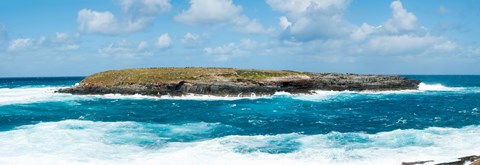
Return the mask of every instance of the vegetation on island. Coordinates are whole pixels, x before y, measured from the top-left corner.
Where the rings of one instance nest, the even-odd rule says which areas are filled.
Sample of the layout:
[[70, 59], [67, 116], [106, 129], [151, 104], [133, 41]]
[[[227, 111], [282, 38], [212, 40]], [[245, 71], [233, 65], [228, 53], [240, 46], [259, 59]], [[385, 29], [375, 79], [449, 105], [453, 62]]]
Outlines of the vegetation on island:
[[243, 80], [261, 80], [275, 77], [296, 76], [301, 76], [305, 75], [304, 73], [292, 71], [280, 70], [258, 70], [244, 69], [222, 68], [210, 68], [189, 67], [185, 68], [142, 68], [106, 71], [94, 74], [86, 78], [81, 82], [84, 84], [101, 84], [107, 86], [112, 86], [119, 83], [155, 83], [176, 82], [188, 80], [189, 81], [234, 81], [242, 79]]

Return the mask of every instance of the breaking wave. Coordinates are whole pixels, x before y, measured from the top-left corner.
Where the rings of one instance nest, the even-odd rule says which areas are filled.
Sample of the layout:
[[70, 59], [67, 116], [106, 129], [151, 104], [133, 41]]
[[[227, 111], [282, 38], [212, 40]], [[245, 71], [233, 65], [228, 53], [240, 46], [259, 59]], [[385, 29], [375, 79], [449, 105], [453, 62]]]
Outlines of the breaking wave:
[[212, 130], [223, 129], [219, 123], [190, 123], [179, 125], [139, 123], [135, 122], [98, 122], [75, 120], [63, 120], [65, 121], [43, 123], [22, 126], [10, 131], [0, 132], [0, 164], [156, 164], [160, 163], [165, 164], [331, 164], [399, 164], [404, 161], [435, 160], [439, 162], [448, 161], [444, 158], [453, 158], [467, 155], [478, 154], [479, 150], [472, 147], [480, 143], [480, 138], [471, 138], [480, 136], [480, 126], [469, 126], [461, 128], [443, 128], [433, 127], [421, 130], [410, 129], [376, 133], [377, 134], [332, 132], [327, 134], [305, 135], [296, 133], [272, 135], [238, 136], [227, 136], [207, 139], [197, 138], [208, 135]]
[[12, 104], [25, 104], [38, 102], [57, 101], [64, 101], [84, 99], [150, 99], [181, 100], [202, 100], [206, 101], [211, 100], [230, 100], [253, 99], [270, 99], [274, 98], [285, 97], [299, 100], [314, 101], [323, 101], [341, 95], [371, 95], [408, 94], [413, 94], [425, 92], [480, 92], [479, 87], [472, 87], [468, 88], [462, 87], [448, 87], [441, 84], [431, 84], [419, 83], [419, 90], [382, 91], [364, 91], [360, 92], [344, 91], [322, 91], [320, 90], [314, 91], [310, 94], [291, 94], [287, 92], [278, 92], [271, 96], [257, 96], [253, 94], [249, 97], [225, 96], [219, 96], [203, 95], [191, 94], [183, 96], [164, 96], [160, 97], [139, 95], [123, 95], [117, 94], [95, 95], [75, 95], [59, 93], [54, 93], [59, 87], [44, 87], [22, 88], [0, 88], [0, 106]]

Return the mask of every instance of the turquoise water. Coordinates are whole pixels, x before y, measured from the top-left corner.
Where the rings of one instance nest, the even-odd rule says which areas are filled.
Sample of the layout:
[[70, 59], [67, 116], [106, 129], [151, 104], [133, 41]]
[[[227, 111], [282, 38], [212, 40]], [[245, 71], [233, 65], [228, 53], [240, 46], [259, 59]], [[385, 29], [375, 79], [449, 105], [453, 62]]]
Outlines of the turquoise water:
[[99, 95], [83, 96], [54, 93], [56, 89], [67, 87], [79, 82], [83, 78], [0, 78], [0, 164], [191, 164], [353, 164], [398, 164], [403, 161], [430, 160], [441, 160], [480, 153], [480, 149], [471, 148], [480, 142], [480, 76], [407, 76], [424, 82], [419, 90], [376, 92], [348, 92], [317, 91], [312, 95], [293, 95], [282, 92], [270, 97], [252, 97], [248, 98], [195, 96], [157, 98], [144, 96]]

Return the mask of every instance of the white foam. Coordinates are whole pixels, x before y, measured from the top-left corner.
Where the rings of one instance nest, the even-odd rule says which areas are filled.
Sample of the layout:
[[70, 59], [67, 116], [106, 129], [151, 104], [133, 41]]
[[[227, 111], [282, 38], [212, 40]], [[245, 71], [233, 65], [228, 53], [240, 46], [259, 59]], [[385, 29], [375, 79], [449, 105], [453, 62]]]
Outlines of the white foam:
[[[470, 126], [462, 128], [430, 128], [422, 130], [398, 130], [373, 134], [357, 133], [340, 133], [336, 132], [316, 135], [286, 134], [266, 136], [230, 136], [195, 142], [180, 142], [162, 143], [165, 139], [205, 132], [206, 133], [219, 124], [199, 123], [194, 123], [182, 125], [153, 125], [131, 122], [97, 122], [73, 120], [44, 123], [27, 126], [23, 126], [15, 130], [0, 133], [0, 164], [302, 164], [331, 164], [335, 165], [358, 164], [399, 164], [405, 161], [434, 160], [438, 163], [446, 161], [450, 161], [454, 158], [476, 154], [480, 152], [475, 146], [480, 143], [480, 131], [480, 126]], [[262, 151], [270, 149], [274, 150], [290, 144], [297, 149], [288, 153], [274, 154]], [[143, 141], [160, 142], [158, 148], [145, 147], [130, 141]]]
[[441, 84], [430, 84], [420, 83], [418, 86], [420, 91], [454, 91], [461, 90], [464, 88], [458, 87], [448, 87]]
[[72, 99], [71, 95], [65, 94], [60, 94], [53, 92], [58, 88], [49, 87], [45, 87], [43, 88], [0, 88], [0, 105], [19, 104], [33, 103], [37, 102], [54, 101], [73, 100]]
[[334, 97], [343, 94], [347, 94], [352, 92], [346, 91], [328, 91], [316, 90], [309, 94], [302, 94], [292, 95], [292, 98], [295, 99], [309, 101], [323, 101]]
[[60, 88], [58, 87], [46, 87], [24, 88], [0, 88], [0, 105], [19, 104], [53, 101], [68, 101], [86, 99], [132, 99], [136, 100], [147, 99], [160, 100], [158, 99], [169, 100], [201, 100], [205, 101], [224, 100], [258, 99], [271, 99], [277, 97], [286, 97], [300, 100], [313, 101], [323, 101], [340, 96], [353, 96], [358, 94], [365, 95], [377, 95], [400, 94], [413, 94], [421, 92], [436, 91], [450, 91], [475, 92], [479, 92], [480, 89], [475, 87], [471, 88], [453, 87], [449, 87], [439, 84], [430, 84], [420, 83], [419, 90], [380, 91], [364, 91], [360, 92], [344, 91], [326, 91], [316, 90], [309, 94], [291, 94], [287, 92], [277, 92], [271, 96], [264, 96], [252, 94], [248, 97], [232, 96], [218, 96], [206, 95], [190, 94], [182, 96], [164, 96], [158, 97], [154, 96], [134, 95], [107, 94], [105, 95], [74, 95], [54, 92]]
[[167, 100], [229, 100], [250, 99], [269, 98], [273, 98], [270, 96], [234, 97], [226, 96], [227, 97], [204, 95], [196, 95], [192, 94], [183, 96], [167, 96], [157, 97], [155, 96], [135, 95], [107, 94], [103, 95], [76, 95], [61, 93], [56, 93], [54, 92], [60, 88], [48, 87], [42, 88], [0, 88], [0, 106], [4, 105], [19, 104], [24, 104], [41, 102], [60, 101], [90, 100], [97, 99], [120, 99], [141, 100], [145, 99], [158, 100], [162, 99]]
[[218, 100], [232, 100], [251, 99], [257, 99], [268, 98], [272, 98], [272, 96], [258, 96], [254, 94], [251, 94], [251, 95], [247, 97], [239, 96], [217, 96], [209, 95], [191, 94], [186, 94], [188, 95], [178, 96], [163, 96], [159, 97], [159, 99], [176, 100]]
[[151, 151], [148, 147], [142, 146], [144, 143], [161, 146], [165, 141], [179, 136], [188, 137], [197, 134], [203, 134], [207, 133], [218, 125], [217, 123], [194, 123], [179, 125], [155, 124], [145, 124], [133, 122], [97, 122], [74, 120], [64, 120], [66, 121], [41, 123], [40, 124], [23, 126], [15, 130], [0, 133], [0, 164], [106, 164], [115, 164], [120, 163], [127, 158], [130, 162], [135, 160], [134, 158], [139, 155], [143, 157]]

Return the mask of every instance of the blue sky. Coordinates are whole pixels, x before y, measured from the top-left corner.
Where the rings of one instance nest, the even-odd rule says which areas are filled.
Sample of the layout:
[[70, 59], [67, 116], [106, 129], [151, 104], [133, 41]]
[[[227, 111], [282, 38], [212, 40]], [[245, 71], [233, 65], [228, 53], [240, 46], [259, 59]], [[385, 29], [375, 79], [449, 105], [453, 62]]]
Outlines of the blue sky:
[[303, 71], [394, 74], [480, 74], [480, 44], [477, 39], [480, 34], [480, 2], [472, 0], [459, 1], [435, 0], [416, 1], [412, 0], [393, 1], [389, 0], [370, 1], [352, 0], [251, 0], [247, 1], [231, 0], [76, 0], [69, 1], [57, 0], [45, 0], [41, 2], [34, 0], [1, 0], [0, 5], [0, 77], [47, 76], [83, 76], [106, 70], [139, 67], [171, 67], [200, 66], [269, 69], [283, 69]]

